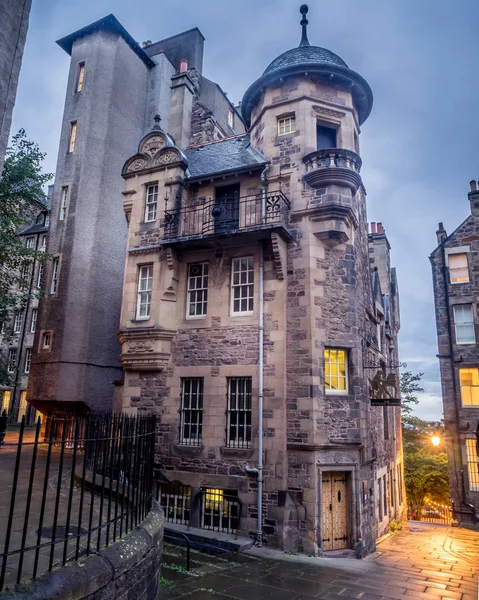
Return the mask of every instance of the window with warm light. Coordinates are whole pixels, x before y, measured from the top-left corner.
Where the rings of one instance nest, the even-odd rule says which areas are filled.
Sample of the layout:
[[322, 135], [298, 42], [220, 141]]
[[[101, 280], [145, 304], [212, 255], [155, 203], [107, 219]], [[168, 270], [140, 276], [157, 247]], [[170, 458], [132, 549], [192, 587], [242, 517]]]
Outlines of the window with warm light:
[[23, 417], [26, 415], [27, 407], [28, 407], [27, 400], [27, 394], [26, 390], [25, 390], [21, 392], [20, 397], [18, 413], [17, 418], [17, 422], [21, 422]]
[[474, 321], [472, 304], [466, 304], [462, 305], [455, 305], [453, 306], [456, 341], [457, 344], [474, 344], [476, 340], [475, 335]]
[[296, 125], [295, 114], [277, 119], [277, 131], [279, 136], [288, 134], [294, 132], [296, 129]]
[[75, 121], [70, 123], [70, 138], [69, 149], [69, 153], [73, 153], [75, 149], [76, 138], [77, 134], [77, 122]]
[[449, 258], [449, 262], [450, 280], [452, 284], [462, 283], [469, 282], [469, 276], [467, 258], [467, 253], [461, 253], [459, 254], [450, 254], [448, 258]]
[[459, 371], [461, 391], [462, 406], [479, 406], [479, 368], [461, 368]]
[[345, 350], [328, 348], [324, 350], [325, 370], [325, 389], [326, 393], [347, 394], [348, 389], [347, 353]]
[[79, 63], [78, 70], [78, 74], [76, 91], [80, 93], [83, 89], [84, 78], [85, 68], [85, 63], [83, 62]]
[[467, 462], [469, 483], [469, 487], [470, 491], [479, 491], [479, 461], [477, 449], [476, 444], [477, 444], [476, 439], [466, 439]]
[[11, 391], [9, 390], [4, 390], [3, 393], [2, 400], [0, 404], [0, 413], [4, 411], [5, 410], [8, 414], [10, 405], [11, 397]]

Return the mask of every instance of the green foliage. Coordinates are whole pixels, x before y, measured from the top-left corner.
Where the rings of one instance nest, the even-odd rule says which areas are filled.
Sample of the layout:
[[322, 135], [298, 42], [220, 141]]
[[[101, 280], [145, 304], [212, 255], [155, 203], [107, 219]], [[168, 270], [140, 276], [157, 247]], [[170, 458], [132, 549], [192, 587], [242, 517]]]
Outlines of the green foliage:
[[161, 586], [169, 588], [170, 587], [173, 585], [173, 582], [164, 577], [161, 577], [160, 580], [160, 584]]
[[173, 564], [169, 564], [168, 567], [169, 568], [179, 573], [186, 575], [190, 575], [191, 573], [182, 565]]
[[443, 424], [425, 421], [412, 414], [412, 406], [418, 403], [418, 399], [415, 393], [423, 391], [419, 383], [423, 374], [421, 373], [414, 375], [410, 372], [401, 373], [401, 393], [403, 401], [403, 415], [402, 419], [405, 483], [408, 504], [413, 513], [417, 514], [424, 502], [426, 497], [435, 501], [446, 504], [450, 503], [448, 472], [448, 462], [443, 441], [440, 446], [434, 447], [430, 440], [432, 434], [437, 435], [444, 440], [445, 432]]
[[390, 532], [392, 532], [399, 531], [403, 529], [403, 522], [399, 520], [396, 519], [392, 519], [389, 524], [389, 528]]
[[[51, 179], [52, 175], [43, 173], [41, 165], [45, 156], [36, 144], [27, 139], [25, 131], [21, 129], [12, 139], [11, 145], [7, 150], [2, 173], [0, 179], [0, 325], [9, 321], [13, 311], [24, 309], [30, 293], [30, 278], [22, 279], [21, 272], [23, 267], [36, 261], [44, 261], [49, 257], [43, 252], [26, 248], [24, 239], [20, 238], [17, 233], [31, 223], [41, 211], [46, 209], [46, 198], [42, 187]], [[0, 384], [8, 384], [10, 379], [4, 362], [0, 362]], [[6, 330], [7, 338], [13, 332]]]

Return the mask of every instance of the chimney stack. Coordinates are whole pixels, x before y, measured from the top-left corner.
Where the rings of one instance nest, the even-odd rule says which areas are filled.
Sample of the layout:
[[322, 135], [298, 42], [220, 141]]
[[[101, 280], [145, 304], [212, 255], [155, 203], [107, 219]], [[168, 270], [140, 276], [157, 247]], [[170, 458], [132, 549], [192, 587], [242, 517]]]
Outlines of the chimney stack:
[[470, 191], [468, 194], [469, 202], [470, 200], [471, 215], [475, 217], [479, 217], [479, 193], [478, 186], [476, 180], [470, 180]]
[[377, 233], [380, 234], [385, 234], [385, 231], [381, 222], [378, 222], [377, 225]]
[[436, 231], [437, 241], [438, 245], [442, 243], [447, 237], [447, 234], [442, 222], [439, 222], [438, 226], [438, 230]]
[[181, 59], [180, 63], [180, 67], [179, 72], [182, 73], [186, 73], [188, 70], [188, 61], [185, 59]]
[[375, 222], [371, 222], [371, 233], [374, 234], [376, 233], [376, 224]]

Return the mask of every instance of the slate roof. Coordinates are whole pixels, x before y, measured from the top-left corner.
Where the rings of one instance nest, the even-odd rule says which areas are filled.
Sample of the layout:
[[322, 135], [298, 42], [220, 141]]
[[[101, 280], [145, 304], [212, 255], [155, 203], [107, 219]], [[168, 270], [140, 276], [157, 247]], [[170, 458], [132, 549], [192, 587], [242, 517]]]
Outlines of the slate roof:
[[49, 227], [47, 227], [42, 223], [36, 223], [32, 225], [21, 231], [18, 235], [30, 235], [40, 233], [46, 233], [49, 231]]
[[266, 163], [266, 158], [257, 150], [251, 145], [250, 136], [246, 134], [201, 145], [189, 147], [183, 150], [188, 162], [187, 179], [193, 179], [228, 172], [242, 171], [252, 167], [260, 167]]
[[280, 69], [292, 66], [312, 64], [326, 64], [339, 66], [348, 68], [348, 65], [337, 55], [327, 49], [315, 46], [305, 46], [307, 45], [288, 50], [273, 60], [263, 73], [265, 75]]

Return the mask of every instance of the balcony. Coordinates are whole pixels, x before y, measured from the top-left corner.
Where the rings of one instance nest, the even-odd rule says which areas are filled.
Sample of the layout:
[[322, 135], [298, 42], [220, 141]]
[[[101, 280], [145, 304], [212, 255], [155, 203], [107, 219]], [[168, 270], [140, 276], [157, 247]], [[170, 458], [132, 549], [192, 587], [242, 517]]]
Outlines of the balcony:
[[362, 163], [361, 158], [354, 152], [349, 150], [348, 149], [324, 149], [313, 152], [302, 158], [306, 166], [306, 172], [302, 179], [309, 185], [314, 188], [323, 188], [329, 186], [336, 186], [349, 188], [354, 196], [362, 182], [360, 175], [360, 171]]
[[163, 242], [168, 244], [198, 240], [203, 240], [210, 237], [227, 236], [238, 234], [261, 232], [273, 230], [280, 230], [287, 238], [291, 237], [287, 230], [290, 208], [290, 202], [283, 193], [279, 191], [241, 197], [235, 195], [213, 199], [204, 198], [194, 204], [172, 209], [165, 208], [164, 231]]

